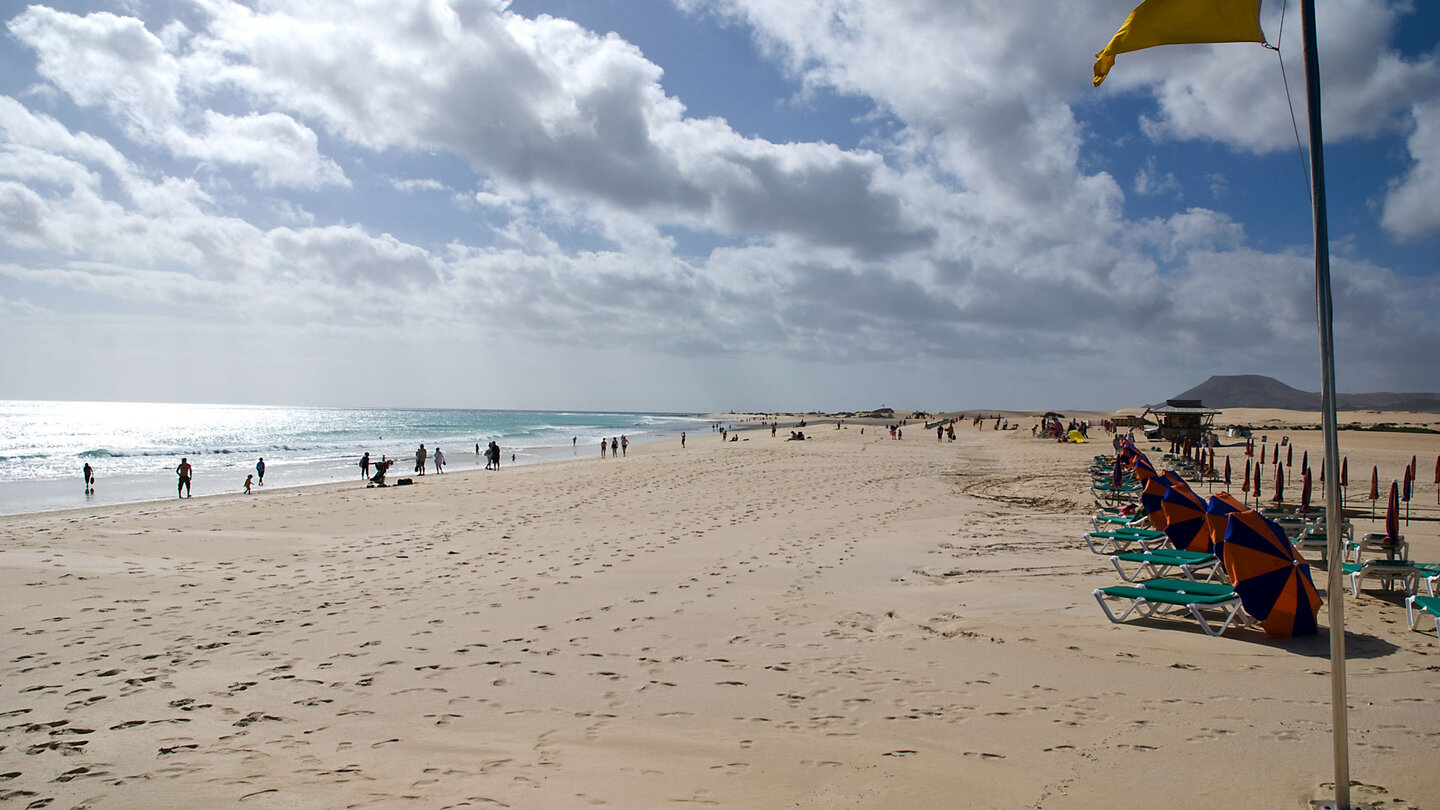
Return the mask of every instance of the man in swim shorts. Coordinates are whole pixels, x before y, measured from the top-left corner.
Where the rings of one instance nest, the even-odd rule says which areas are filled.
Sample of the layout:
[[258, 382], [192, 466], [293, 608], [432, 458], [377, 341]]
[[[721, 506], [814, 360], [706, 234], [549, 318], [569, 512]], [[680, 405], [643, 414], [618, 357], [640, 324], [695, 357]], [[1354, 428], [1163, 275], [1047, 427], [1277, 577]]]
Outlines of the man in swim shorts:
[[181, 463], [177, 466], [176, 471], [178, 476], [177, 491], [177, 497], [190, 497], [190, 489], [193, 470], [187, 458], [182, 458]]

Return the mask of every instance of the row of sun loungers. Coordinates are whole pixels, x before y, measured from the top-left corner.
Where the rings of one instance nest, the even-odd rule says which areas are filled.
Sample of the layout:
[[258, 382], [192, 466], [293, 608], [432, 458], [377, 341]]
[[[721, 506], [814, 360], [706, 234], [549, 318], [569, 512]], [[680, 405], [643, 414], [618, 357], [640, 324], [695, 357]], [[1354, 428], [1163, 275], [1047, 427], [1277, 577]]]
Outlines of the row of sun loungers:
[[[1254, 626], [1254, 621], [1244, 612], [1240, 597], [1224, 577], [1222, 561], [1211, 553], [1170, 548], [1167, 535], [1150, 527], [1144, 514], [1124, 513], [1113, 507], [1121, 498], [1106, 474], [1104, 457], [1097, 457], [1092, 472], [1092, 491], [1098, 499], [1113, 504], [1092, 516], [1092, 531], [1082, 534], [1089, 551], [1107, 557], [1124, 583], [1095, 589], [1092, 593], [1110, 622], [1121, 623], [1133, 615], [1144, 618], [1175, 615], [1192, 617], [1207, 635], [1220, 636], [1233, 625]], [[1402, 537], [1392, 540], [1380, 533], [1366, 534], [1356, 541], [1348, 519], [1342, 527], [1342, 571], [1356, 599], [1367, 580], [1404, 588], [1407, 620], [1413, 631], [1423, 615], [1436, 621], [1436, 636], [1440, 638], [1440, 563], [1417, 563], [1409, 560], [1409, 545]], [[1329, 542], [1320, 516], [1273, 514], [1268, 517], [1280, 524], [1299, 553], [1319, 551], [1321, 560], [1328, 562]]]

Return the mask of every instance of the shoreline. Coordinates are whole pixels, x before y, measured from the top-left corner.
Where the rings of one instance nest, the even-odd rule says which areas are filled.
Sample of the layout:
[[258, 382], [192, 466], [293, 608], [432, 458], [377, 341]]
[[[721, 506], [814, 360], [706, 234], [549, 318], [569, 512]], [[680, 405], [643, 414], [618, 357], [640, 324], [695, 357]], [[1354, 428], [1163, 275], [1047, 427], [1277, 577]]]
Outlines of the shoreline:
[[[8, 481], [0, 486], [12, 490], [33, 490], [35, 494], [0, 499], [0, 515], [40, 514], [136, 503], [156, 503], [243, 494], [243, 477], [250, 472], [248, 459], [242, 463], [230, 461], [229, 468], [207, 469], [202, 460], [228, 460], [232, 453], [212, 456], [196, 456], [196, 479], [198, 494], [184, 500], [167, 494], [176, 481], [173, 473], [106, 475], [103, 469], [97, 471], [97, 493], [103, 488], [103, 496], [81, 495], [88, 500], [95, 496], [97, 502], [85, 504], [11, 508], [10, 502], [51, 503], [72, 499], [74, 478]], [[358, 474], [359, 452], [350, 457], [294, 461], [280, 460], [272, 453], [267, 464], [267, 486], [254, 486], [255, 496], [265, 492], [361, 481]], [[571, 448], [562, 445], [518, 445], [501, 448], [504, 453], [517, 452], [521, 455], [516, 461], [504, 460], [504, 467], [545, 464], [585, 457], [584, 449], [578, 443]], [[467, 446], [464, 451], [447, 453], [446, 474], [483, 468], [483, 462]], [[632, 447], [677, 437], [682, 429], [666, 427], [634, 435], [629, 439]], [[216, 480], [234, 481], [217, 490], [209, 485]], [[433, 460], [427, 462], [426, 478], [433, 474]], [[284, 483], [287, 477], [300, 479], [294, 483]], [[397, 478], [407, 476], [391, 472]], [[158, 483], [164, 477], [168, 483]]]

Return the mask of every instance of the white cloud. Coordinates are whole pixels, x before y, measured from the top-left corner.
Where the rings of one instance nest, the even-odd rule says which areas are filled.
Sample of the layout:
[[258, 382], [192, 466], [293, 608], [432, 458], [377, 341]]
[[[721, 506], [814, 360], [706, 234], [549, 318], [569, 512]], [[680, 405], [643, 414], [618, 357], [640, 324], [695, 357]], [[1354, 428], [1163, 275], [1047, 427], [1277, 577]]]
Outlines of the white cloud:
[[1155, 156], [1150, 156], [1137, 172], [1134, 184], [1134, 188], [1137, 194], [1145, 196], [1164, 194], [1179, 198], [1183, 196], [1180, 184], [1173, 172], [1160, 172]]
[[210, 110], [196, 111], [187, 60], [171, 52], [183, 39], [174, 26], [167, 28], [165, 41], [151, 33], [141, 20], [100, 12], [83, 17], [33, 5], [9, 23], [11, 33], [38, 53], [40, 74], [67, 93], [79, 105], [105, 108], [130, 137], [141, 143], [161, 145], [180, 156], [253, 167], [260, 185], [311, 188], [330, 184], [349, 185], [337, 163], [319, 156], [316, 133], [286, 115], [275, 113], [229, 116]]
[[561, 199], [577, 199], [687, 226], [744, 234], [766, 234], [849, 248], [866, 255], [901, 252], [928, 244], [935, 235], [927, 226], [909, 221], [878, 156], [816, 144], [777, 144], [741, 137], [722, 121], [685, 118], [683, 104], [665, 94], [659, 83], [661, 71], [633, 46], [613, 35], [599, 36], [562, 19], [521, 17], [493, 4], [414, 4], [398, 24], [391, 4], [345, 4], [343, 14], [331, 3], [276, 3], [262, 12], [219, 1], [208, 3], [212, 24], [190, 42], [211, 86], [224, 86], [322, 123], [336, 135], [368, 148], [442, 149], [466, 158], [482, 175]]
[[[1276, 53], [1251, 43], [1165, 48], [1123, 55], [1112, 75], [1121, 78], [1116, 89], [1153, 86], [1160, 114], [1145, 121], [1145, 130], [1152, 138], [1213, 140], [1246, 151], [1263, 153], [1295, 148], [1295, 136]], [[1373, 136], [1405, 127], [1409, 109], [1416, 98], [1440, 98], [1440, 59], [1433, 53], [1422, 59], [1407, 59], [1389, 49], [1388, 42], [1410, 4], [1357, 0], [1338, 0], [1318, 8], [1317, 33], [1322, 79], [1322, 105], [1326, 140], [1340, 140]], [[1284, 30], [1283, 52], [1300, 133], [1305, 134], [1305, 84], [1298, 24], [1292, 17]], [[1278, 7], [1267, 3], [1265, 21], [1269, 38], [1278, 36]]]
[[392, 187], [401, 192], [410, 193], [425, 191], [437, 191], [446, 192], [450, 191], [449, 187], [441, 181], [431, 178], [405, 179], [391, 178], [390, 183]]
[[1413, 110], [1414, 127], [1407, 144], [1413, 164], [1407, 173], [1393, 184], [1385, 198], [1382, 219], [1385, 229], [1402, 239], [1418, 239], [1440, 233], [1440, 99], [1418, 105]]

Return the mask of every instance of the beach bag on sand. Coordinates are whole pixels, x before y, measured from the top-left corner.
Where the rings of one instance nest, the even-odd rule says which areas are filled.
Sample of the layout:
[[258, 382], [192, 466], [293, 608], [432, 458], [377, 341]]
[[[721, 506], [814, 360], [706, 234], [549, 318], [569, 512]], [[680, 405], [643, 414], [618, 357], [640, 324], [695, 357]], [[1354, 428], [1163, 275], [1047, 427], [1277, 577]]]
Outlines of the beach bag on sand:
[[410, 478], [399, 478], [395, 483], [396, 486], [404, 486], [413, 484], [413, 480]]

